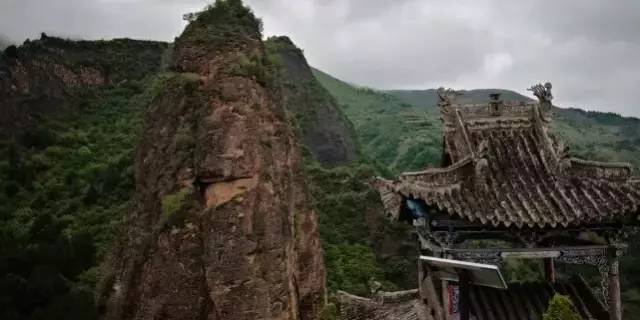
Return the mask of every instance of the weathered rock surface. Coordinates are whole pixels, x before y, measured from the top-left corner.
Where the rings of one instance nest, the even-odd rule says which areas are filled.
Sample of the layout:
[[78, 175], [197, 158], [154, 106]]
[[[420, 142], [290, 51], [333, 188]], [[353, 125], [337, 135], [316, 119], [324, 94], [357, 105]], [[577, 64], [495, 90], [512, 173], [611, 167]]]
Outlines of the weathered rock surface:
[[284, 94], [284, 102], [287, 109], [295, 118], [301, 134], [301, 141], [319, 163], [329, 167], [348, 164], [356, 159], [356, 151], [355, 132], [350, 122], [339, 108], [335, 100], [325, 88], [321, 86], [315, 78], [301, 50], [295, 46], [288, 37], [273, 37], [268, 40], [269, 53], [277, 56], [280, 67], [279, 83]]
[[40, 115], [56, 113], [65, 105], [66, 98], [80, 88], [98, 87], [123, 81], [138, 79], [160, 70], [162, 56], [168, 44], [159, 42], [122, 39], [108, 41], [72, 41], [43, 35], [40, 39], [26, 42], [20, 47], [10, 46], [0, 53], [0, 136], [8, 134], [19, 134], [20, 130], [34, 124]]
[[[257, 24], [252, 23], [253, 15], [235, 1], [222, 1], [190, 24], [176, 43], [173, 60], [174, 70], [179, 73], [168, 80], [164, 91], [150, 107], [137, 156], [137, 206], [127, 218], [125, 231], [111, 259], [106, 285], [108, 292], [108, 319], [313, 319], [323, 303], [325, 276], [316, 217], [308, 202], [304, 177], [301, 173], [301, 157], [295, 134], [282, 105], [280, 94], [261, 77], [265, 54]], [[242, 21], [232, 32], [241, 32], [228, 38], [216, 33], [222, 20], [227, 28], [230, 23]], [[247, 60], [259, 62], [259, 67], [246, 69]]]

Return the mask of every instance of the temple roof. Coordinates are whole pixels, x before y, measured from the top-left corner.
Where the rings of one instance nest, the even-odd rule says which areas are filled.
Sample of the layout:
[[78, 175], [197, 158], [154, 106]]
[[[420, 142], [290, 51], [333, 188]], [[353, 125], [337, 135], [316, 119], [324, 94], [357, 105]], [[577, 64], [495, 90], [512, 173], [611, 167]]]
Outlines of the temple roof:
[[510, 284], [508, 290], [503, 290], [478, 286], [472, 286], [470, 296], [470, 311], [477, 320], [495, 320], [511, 318], [524, 319], [543, 319], [544, 314], [548, 307], [550, 299], [557, 293], [569, 297], [581, 319], [595, 319], [602, 320], [609, 319], [608, 314], [604, 307], [595, 296], [584, 280], [576, 278], [564, 281], [558, 281], [554, 283], [544, 282], [534, 283]]
[[[338, 297], [340, 310], [339, 319], [344, 320], [419, 320], [424, 319], [433, 320], [427, 311], [424, 305], [418, 298], [418, 290], [409, 290], [396, 293], [382, 293], [374, 299], [365, 298], [349, 294], [345, 292], [339, 291], [337, 295]], [[393, 299], [385, 299], [384, 295], [397, 295], [400, 297]]]
[[[483, 320], [522, 319], [543, 319], [543, 315], [547, 309], [551, 298], [557, 293], [569, 297], [581, 319], [595, 319], [600, 320], [609, 319], [608, 314], [603, 305], [593, 294], [591, 290], [582, 278], [577, 277], [565, 280], [560, 280], [554, 283], [545, 282], [523, 283], [516, 283], [510, 284], [507, 290], [471, 285], [470, 300], [470, 311], [472, 319]], [[411, 291], [404, 291], [401, 299], [370, 299], [354, 296], [340, 291], [338, 295], [340, 306], [340, 320], [416, 320], [420, 319], [439, 320], [443, 318], [439, 313], [430, 313], [423, 303], [419, 301], [417, 292], [412, 295], [405, 294]], [[441, 301], [428, 301], [429, 306], [440, 302]], [[389, 295], [394, 293], [384, 293]]]
[[497, 95], [492, 95], [488, 103], [483, 105], [459, 105], [455, 103], [455, 93], [451, 91], [441, 92], [440, 105], [444, 127], [444, 167], [427, 169], [423, 171], [403, 173], [397, 181], [379, 180], [377, 186], [387, 210], [392, 217], [398, 218], [403, 198], [423, 199], [429, 206], [435, 206], [453, 216], [484, 224], [523, 227], [549, 227], [590, 224], [611, 221], [617, 221], [627, 214], [636, 212], [640, 203], [640, 180], [633, 177], [631, 165], [626, 163], [607, 163], [584, 160], [570, 157], [563, 143], [548, 132], [550, 101], [551, 93], [537, 92], [540, 102], [510, 104], [502, 102]]

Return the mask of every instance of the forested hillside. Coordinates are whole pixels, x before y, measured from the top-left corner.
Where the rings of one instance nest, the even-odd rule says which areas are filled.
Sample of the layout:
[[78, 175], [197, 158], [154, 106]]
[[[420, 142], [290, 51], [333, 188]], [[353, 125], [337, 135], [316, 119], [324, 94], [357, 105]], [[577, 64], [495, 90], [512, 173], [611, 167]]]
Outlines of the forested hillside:
[[[394, 173], [423, 169], [428, 166], [439, 166], [441, 150], [441, 125], [435, 89], [414, 91], [378, 91], [349, 84], [318, 70], [313, 70], [316, 77], [336, 98], [346, 114], [356, 127], [356, 131], [365, 152], [389, 167]], [[555, 134], [567, 141], [574, 156], [595, 160], [631, 162], [636, 168], [640, 167], [640, 119], [619, 116], [613, 113], [589, 112], [579, 109], [554, 108], [551, 124]], [[476, 103], [487, 102], [489, 92], [500, 92], [505, 101], [525, 101], [531, 99], [512, 91], [504, 90], [481, 89], [477, 90], [462, 91], [461, 103]]]
[[16, 140], [2, 141], [0, 145], [0, 171], [2, 192], [0, 196], [0, 286], [1, 290], [0, 313], [3, 319], [86, 319], [97, 317], [93, 292], [100, 279], [99, 264], [106, 254], [124, 213], [130, 208], [134, 189], [133, 176], [134, 146], [144, 110], [157, 93], [153, 89], [159, 80], [132, 81], [125, 86], [83, 91], [69, 100], [73, 112], [66, 112], [47, 117]]
[[357, 135], [363, 150], [367, 155], [388, 167], [392, 172], [396, 173], [406, 170], [416, 170], [421, 169], [430, 164], [438, 164], [441, 156], [441, 124], [437, 115], [427, 108], [410, 104], [389, 93], [381, 92], [366, 88], [357, 87], [338, 80], [318, 70], [313, 70], [316, 77], [334, 96], [345, 113], [355, 126]]
[[160, 80], [150, 76], [160, 69], [161, 57], [166, 47], [165, 43], [125, 40], [89, 42], [85, 41], [75, 42], [43, 35], [41, 39], [29, 41], [19, 47], [9, 47], [0, 56], [0, 319], [89, 319], [97, 317], [94, 291], [100, 279], [99, 263], [107, 252], [122, 215], [130, 206], [133, 193], [133, 154], [142, 113], [155, 94], [154, 89]]

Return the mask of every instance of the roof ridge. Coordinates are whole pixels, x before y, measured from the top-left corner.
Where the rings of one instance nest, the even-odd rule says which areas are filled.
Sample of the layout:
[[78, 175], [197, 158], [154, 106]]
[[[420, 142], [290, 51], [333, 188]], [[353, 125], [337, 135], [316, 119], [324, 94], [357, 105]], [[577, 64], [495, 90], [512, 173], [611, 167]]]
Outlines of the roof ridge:
[[424, 170], [420, 171], [406, 172], [402, 173], [401, 176], [408, 176], [427, 175], [441, 173], [445, 173], [455, 171], [455, 170], [464, 166], [473, 161], [473, 157], [467, 156], [460, 160], [446, 167], [428, 168]]
[[572, 157], [568, 158], [573, 162], [583, 164], [597, 166], [607, 168], [627, 168], [632, 169], [633, 167], [631, 163], [627, 162], [613, 162], [603, 161], [589, 160], [576, 157]]

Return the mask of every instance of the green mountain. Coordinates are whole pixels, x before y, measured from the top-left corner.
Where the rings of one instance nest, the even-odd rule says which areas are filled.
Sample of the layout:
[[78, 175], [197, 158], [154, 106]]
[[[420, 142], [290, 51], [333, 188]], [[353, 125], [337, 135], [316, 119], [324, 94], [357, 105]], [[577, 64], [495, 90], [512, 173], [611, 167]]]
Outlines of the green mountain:
[[[426, 167], [439, 165], [441, 152], [441, 135], [442, 130], [437, 107], [437, 95], [435, 89], [405, 91], [401, 90], [385, 91], [378, 91], [350, 84], [335, 78], [319, 70], [314, 70], [315, 76], [334, 96], [345, 113], [354, 124], [359, 141], [367, 155], [378, 160], [395, 173], [405, 171], [420, 170]], [[552, 117], [552, 127], [555, 134], [562, 138], [569, 144], [572, 155], [593, 160], [631, 162], [636, 168], [640, 167], [640, 120], [611, 113], [606, 113], [576, 109], [555, 108]], [[497, 92], [502, 93], [503, 100], [512, 101], [525, 101], [531, 99], [516, 92], [497, 89], [480, 89], [474, 90], [462, 91], [461, 103], [478, 103], [487, 101], [489, 93]]]
[[[437, 89], [428, 89], [424, 90], [390, 90], [385, 92], [395, 96], [404, 102], [413, 106], [429, 108], [436, 107], [438, 100]], [[503, 100], [506, 101], [528, 101], [532, 99], [513, 91], [501, 89], [476, 89], [474, 90], [461, 90], [462, 95], [459, 99], [461, 103], [471, 103], [479, 101], [485, 101], [490, 93], [500, 93]]]
[[441, 155], [441, 124], [436, 113], [427, 108], [410, 104], [390, 93], [373, 90], [348, 84], [318, 70], [314, 70], [314, 74], [323, 86], [332, 93], [347, 116], [353, 123], [360, 143], [365, 153], [370, 157], [375, 159], [396, 173], [406, 170], [416, 170], [439, 163]]
[[158, 93], [158, 87], [164, 80], [153, 75], [159, 71], [166, 44], [122, 39], [110, 41], [71, 41], [43, 36], [0, 54], [0, 194], [0, 319], [94, 319], [98, 317], [94, 292], [101, 278], [100, 263], [108, 252], [123, 215], [133, 205], [135, 148], [145, 108]]

